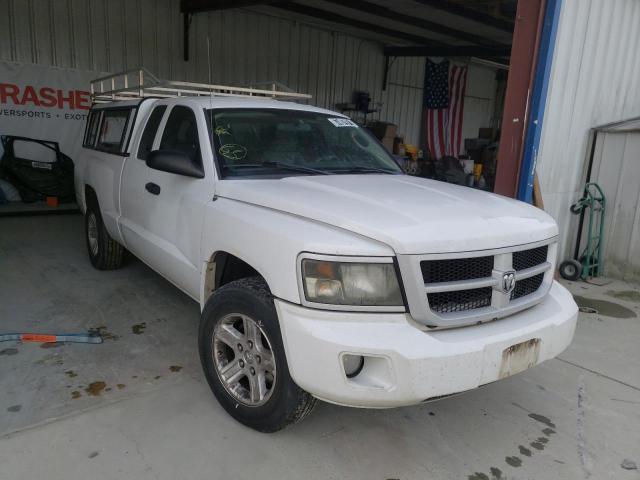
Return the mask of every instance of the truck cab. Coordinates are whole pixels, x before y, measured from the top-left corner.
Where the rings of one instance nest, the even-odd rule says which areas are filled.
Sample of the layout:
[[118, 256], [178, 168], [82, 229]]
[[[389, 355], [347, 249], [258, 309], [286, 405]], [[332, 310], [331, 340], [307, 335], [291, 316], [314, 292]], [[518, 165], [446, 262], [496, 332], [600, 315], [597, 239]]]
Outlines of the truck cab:
[[571, 295], [554, 279], [558, 229], [552, 218], [533, 206], [493, 194], [404, 174], [392, 157], [372, 135], [342, 114], [298, 103], [240, 94], [142, 98], [97, 104], [91, 110], [76, 171], [76, 192], [85, 217], [87, 248], [91, 262], [98, 269], [120, 268], [125, 248], [200, 304], [201, 314], [198, 345], [205, 375], [215, 396], [233, 417], [256, 430], [274, 432], [306, 416], [318, 400], [349, 406], [378, 408], [410, 405], [475, 388], [522, 371], [559, 354], [571, 343], [578, 312]]

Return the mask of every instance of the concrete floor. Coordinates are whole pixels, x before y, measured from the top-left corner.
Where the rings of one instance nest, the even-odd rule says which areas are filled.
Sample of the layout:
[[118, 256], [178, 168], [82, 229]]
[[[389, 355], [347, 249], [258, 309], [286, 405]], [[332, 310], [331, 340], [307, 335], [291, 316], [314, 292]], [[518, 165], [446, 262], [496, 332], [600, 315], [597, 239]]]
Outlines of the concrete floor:
[[126, 478], [147, 479], [255, 479], [474, 479], [640, 479], [640, 471], [621, 468], [624, 459], [640, 464], [640, 289], [618, 281], [599, 287], [581, 282], [567, 285], [586, 304], [597, 307], [601, 313], [581, 314], [574, 344], [562, 356], [529, 371], [478, 390], [430, 404], [393, 410], [357, 410], [322, 404], [303, 423], [273, 435], [259, 434], [238, 424], [227, 415], [213, 398], [202, 376], [196, 352], [197, 305], [134, 258], [116, 273], [93, 271], [85, 254], [80, 215], [0, 219], [0, 331], [79, 331], [102, 326], [108, 337], [103, 345], [68, 344], [44, 349], [36, 344], [0, 343], [0, 478], [96, 479]]

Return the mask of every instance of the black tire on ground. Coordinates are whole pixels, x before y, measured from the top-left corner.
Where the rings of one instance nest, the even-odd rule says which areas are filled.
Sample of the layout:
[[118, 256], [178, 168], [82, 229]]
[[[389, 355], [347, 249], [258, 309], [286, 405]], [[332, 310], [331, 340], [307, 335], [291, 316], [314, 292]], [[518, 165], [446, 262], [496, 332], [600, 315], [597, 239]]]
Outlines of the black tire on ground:
[[581, 277], [582, 271], [582, 264], [578, 261], [574, 259], [566, 260], [561, 263], [559, 269], [560, 274], [564, 279], [573, 281], [577, 280]]
[[125, 249], [124, 247], [111, 238], [104, 225], [99, 206], [96, 201], [88, 202], [85, 217], [85, 236], [89, 257], [92, 264], [96, 269], [103, 270], [113, 270], [122, 267]]
[[[258, 431], [268, 433], [275, 432], [301, 420], [311, 412], [317, 402], [315, 398], [295, 384], [290, 375], [283, 345], [278, 318], [270, 291], [265, 281], [260, 277], [251, 277], [230, 282], [214, 292], [207, 302], [201, 316], [199, 331], [199, 352], [205, 375], [211, 389], [219, 402], [228, 413], [239, 422]], [[228, 392], [219, 376], [214, 359], [214, 332], [217, 325], [225, 319], [235, 315], [241, 315], [253, 319], [262, 331], [271, 348], [271, 352], [276, 368], [275, 380], [271, 386], [272, 391], [269, 398], [263, 404], [254, 406], [243, 403]]]

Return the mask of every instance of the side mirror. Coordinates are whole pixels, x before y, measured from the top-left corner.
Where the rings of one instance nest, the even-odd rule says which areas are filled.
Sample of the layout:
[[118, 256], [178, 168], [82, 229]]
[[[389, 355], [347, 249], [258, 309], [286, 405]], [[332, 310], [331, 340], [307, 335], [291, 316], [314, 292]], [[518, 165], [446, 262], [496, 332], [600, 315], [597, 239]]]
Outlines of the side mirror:
[[184, 152], [177, 150], [156, 150], [149, 153], [146, 160], [146, 165], [151, 168], [157, 170], [195, 178], [204, 178], [204, 170], [201, 163]]

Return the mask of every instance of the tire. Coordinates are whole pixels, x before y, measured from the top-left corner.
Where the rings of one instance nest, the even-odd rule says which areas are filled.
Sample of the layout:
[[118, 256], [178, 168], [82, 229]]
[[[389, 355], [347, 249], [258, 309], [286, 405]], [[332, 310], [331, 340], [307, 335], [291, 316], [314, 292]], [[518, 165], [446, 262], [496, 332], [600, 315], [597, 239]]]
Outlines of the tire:
[[574, 281], [578, 280], [581, 276], [582, 272], [582, 263], [574, 259], [563, 261], [560, 265], [559, 270], [560, 274], [563, 278], [567, 280]]
[[[233, 281], [216, 290], [207, 302], [202, 313], [199, 331], [199, 353], [206, 378], [212, 391], [223, 408], [234, 418], [241, 423], [260, 432], [269, 433], [278, 431], [301, 420], [311, 412], [317, 402], [315, 398], [295, 384], [289, 373], [278, 320], [272, 297], [266, 282], [260, 277], [251, 277]], [[237, 341], [239, 345], [229, 346]], [[252, 344], [251, 338], [256, 339]]]
[[92, 264], [97, 270], [112, 270], [120, 268], [123, 264], [124, 252], [124, 247], [111, 238], [106, 229], [103, 222], [99, 207], [95, 201], [87, 205], [87, 209], [85, 215], [85, 235], [89, 257]]

